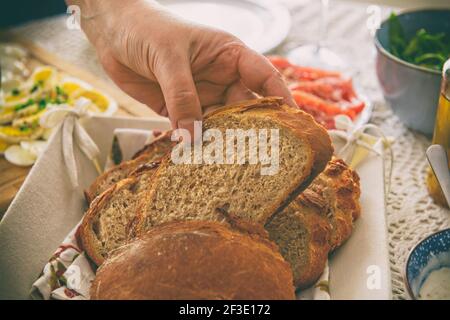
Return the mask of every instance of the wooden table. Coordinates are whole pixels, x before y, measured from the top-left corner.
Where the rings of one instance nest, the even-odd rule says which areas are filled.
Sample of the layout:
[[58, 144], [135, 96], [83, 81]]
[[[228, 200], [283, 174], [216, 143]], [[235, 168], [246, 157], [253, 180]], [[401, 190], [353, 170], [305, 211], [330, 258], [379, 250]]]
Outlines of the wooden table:
[[2, 156], [0, 160], [0, 219], [6, 211], [9, 205], [20, 188], [28, 173], [30, 169], [29, 167], [19, 167], [11, 164]]

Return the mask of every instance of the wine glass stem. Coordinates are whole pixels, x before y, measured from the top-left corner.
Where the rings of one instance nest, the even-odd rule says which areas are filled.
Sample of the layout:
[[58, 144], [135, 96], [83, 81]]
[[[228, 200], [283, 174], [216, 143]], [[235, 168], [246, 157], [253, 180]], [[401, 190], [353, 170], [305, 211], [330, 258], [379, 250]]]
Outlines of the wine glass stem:
[[321, 0], [321, 20], [320, 24], [321, 24], [320, 36], [319, 41], [317, 46], [319, 51], [321, 47], [324, 47], [326, 43], [327, 36], [328, 30], [328, 16], [329, 0]]

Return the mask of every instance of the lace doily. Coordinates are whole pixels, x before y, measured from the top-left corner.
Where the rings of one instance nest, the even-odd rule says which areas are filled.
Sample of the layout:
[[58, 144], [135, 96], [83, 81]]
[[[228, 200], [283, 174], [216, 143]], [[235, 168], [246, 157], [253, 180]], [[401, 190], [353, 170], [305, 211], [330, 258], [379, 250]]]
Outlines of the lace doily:
[[[403, 281], [403, 270], [408, 252], [416, 243], [428, 235], [438, 230], [450, 227], [450, 212], [434, 204], [428, 195], [425, 183], [425, 177], [428, 166], [425, 156], [425, 151], [430, 142], [427, 138], [406, 128], [385, 104], [378, 86], [374, 67], [375, 51], [371, 35], [366, 26], [370, 16], [376, 9], [368, 10], [368, 5], [335, 1], [331, 1], [329, 13], [328, 44], [351, 64], [351, 70], [355, 83], [375, 104], [371, 122], [381, 127], [386, 135], [395, 137], [396, 141], [393, 148], [395, 158], [391, 184], [391, 191], [386, 200], [393, 296], [394, 299], [404, 299], [408, 298]], [[30, 23], [13, 30], [52, 52], [58, 54], [66, 60], [99, 76], [107, 79], [106, 75], [99, 64], [94, 51], [81, 31], [67, 29], [65, 23], [66, 17], [55, 17]], [[291, 10], [293, 24], [290, 34], [284, 44], [275, 51], [279, 54], [283, 54], [301, 44], [317, 41], [320, 30], [320, 1], [283, 0]], [[379, 6], [380, 17], [384, 17], [393, 9]]]

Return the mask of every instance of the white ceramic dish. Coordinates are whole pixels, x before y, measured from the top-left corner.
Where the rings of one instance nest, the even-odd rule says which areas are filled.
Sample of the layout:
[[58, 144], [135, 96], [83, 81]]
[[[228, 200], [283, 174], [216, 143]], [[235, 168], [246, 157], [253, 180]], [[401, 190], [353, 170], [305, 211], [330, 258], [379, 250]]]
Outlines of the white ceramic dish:
[[[361, 180], [361, 203], [362, 211], [361, 216], [355, 223], [355, 227], [351, 238], [337, 250], [330, 258], [330, 290], [332, 299], [358, 299], [381, 300], [391, 299], [391, 282], [388, 246], [388, 235], [385, 211], [384, 167], [382, 158], [371, 155], [358, 165], [357, 170]], [[379, 151], [381, 146], [377, 145]]]
[[166, 6], [173, 12], [187, 19], [203, 24], [211, 26], [230, 32], [239, 38], [250, 47], [261, 53], [266, 53], [277, 47], [287, 36], [291, 25], [291, 18], [288, 9], [275, 1], [253, 0], [161, 0], [160, 3]]
[[373, 104], [371, 100], [358, 88], [356, 89], [358, 97], [363, 101], [364, 101], [365, 105], [364, 109], [361, 112], [356, 118], [353, 122], [354, 122], [357, 127], [364, 125], [368, 123], [371, 117], [373, 110]]
[[[0, 224], [0, 299], [27, 299], [33, 282], [37, 279], [43, 267], [64, 238], [80, 220], [86, 208], [83, 191], [95, 178], [96, 173], [91, 163], [78, 150], [76, 154], [77, 164], [82, 169], [79, 176], [80, 188], [73, 189], [63, 176], [68, 174], [64, 170], [60, 134], [55, 134], [51, 139], [49, 145], [34, 166]], [[382, 159], [371, 155], [363, 161], [358, 169], [361, 179], [362, 197], [361, 195], [362, 216], [356, 223], [354, 234], [330, 259], [330, 287], [332, 299], [389, 299], [391, 295], [391, 287], [387, 243], [387, 235], [384, 200], [383, 167]], [[158, 129], [163, 130], [169, 127], [168, 122], [161, 118], [149, 119], [129, 119], [96, 117], [85, 121], [84, 126], [99, 147], [102, 156], [99, 162], [104, 163], [106, 156], [111, 144], [112, 132], [116, 128]]]

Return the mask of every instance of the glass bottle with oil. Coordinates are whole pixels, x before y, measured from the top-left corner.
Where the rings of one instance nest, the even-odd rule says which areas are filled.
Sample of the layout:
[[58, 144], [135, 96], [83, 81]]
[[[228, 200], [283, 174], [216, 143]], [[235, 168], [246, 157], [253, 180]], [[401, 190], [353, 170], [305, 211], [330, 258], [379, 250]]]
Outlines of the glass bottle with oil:
[[[442, 145], [447, 151], [447, 156], [449, 160], [449, 171], [450, 169], [450, 58], [444, 65], [442, 76], [442, 83], [436, 118], [433, 138], [432, 143]], [[434, 174], [430, 168], [427, 175], [427, 185], [429, 193], [435, 202], [443, 206], [447, 206], [446, 201], [439, 184]]]

